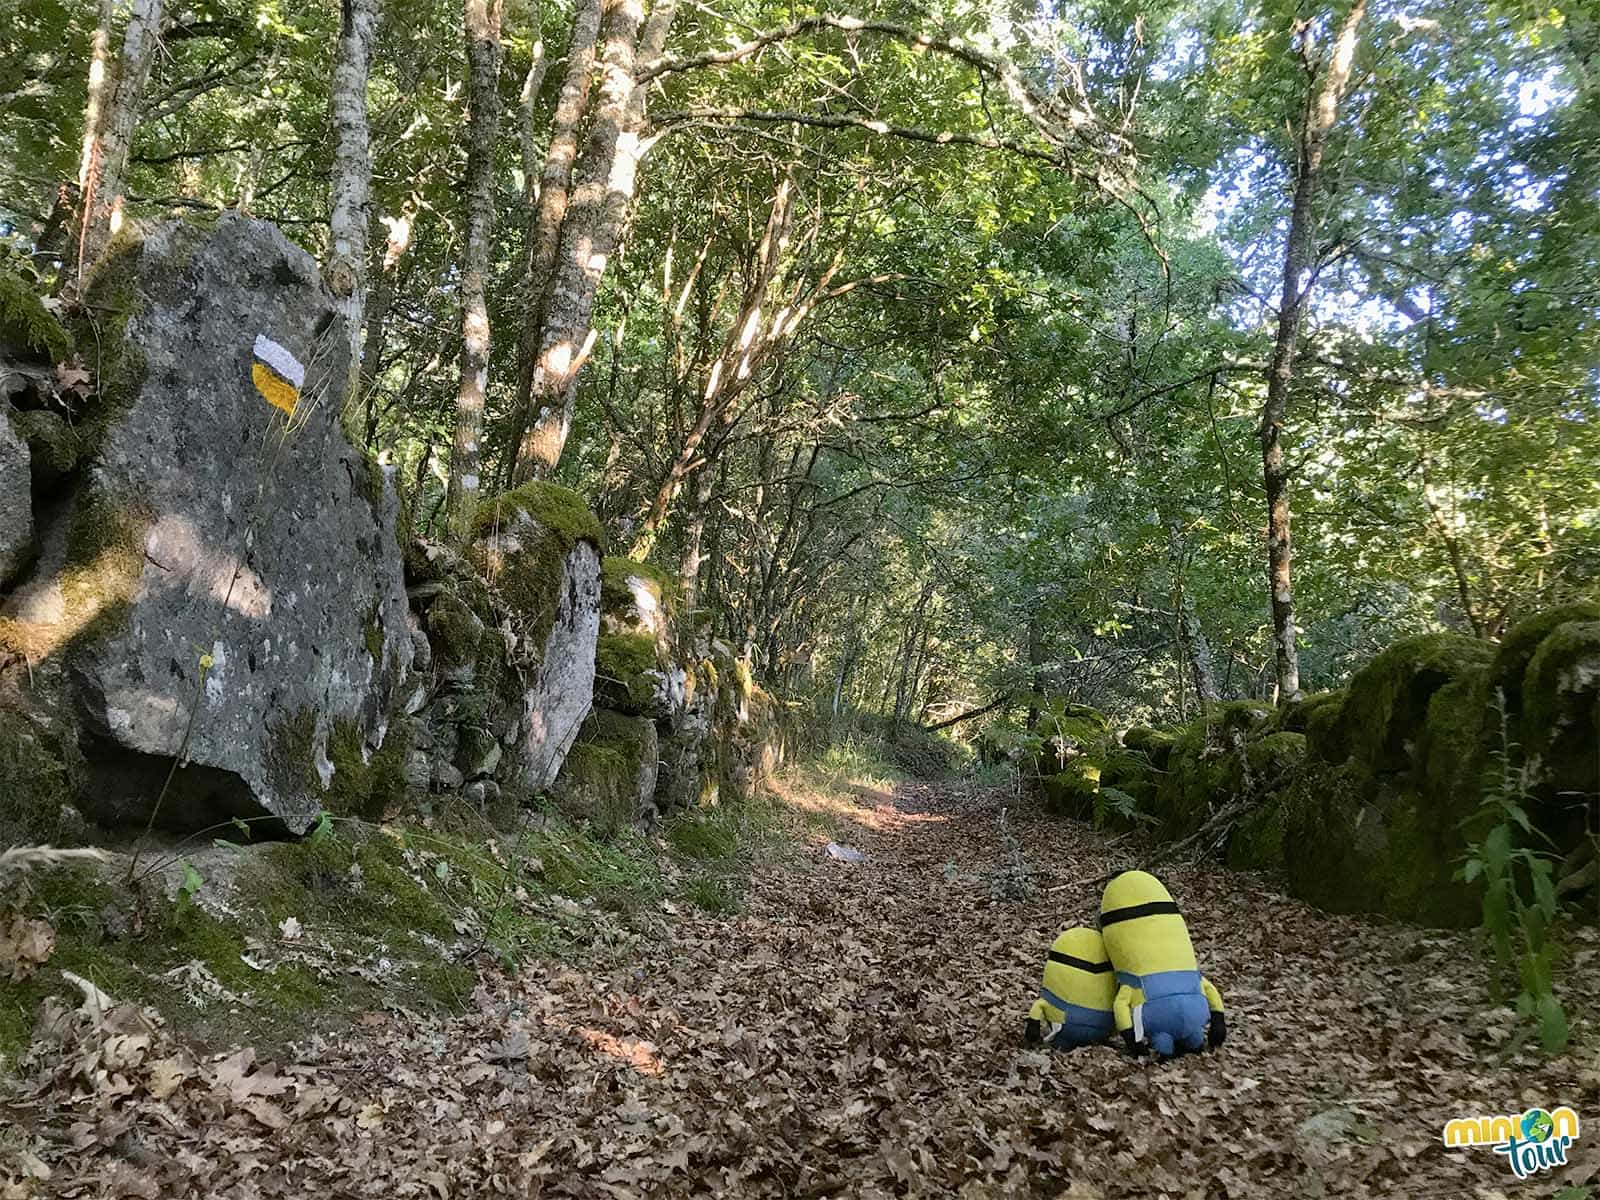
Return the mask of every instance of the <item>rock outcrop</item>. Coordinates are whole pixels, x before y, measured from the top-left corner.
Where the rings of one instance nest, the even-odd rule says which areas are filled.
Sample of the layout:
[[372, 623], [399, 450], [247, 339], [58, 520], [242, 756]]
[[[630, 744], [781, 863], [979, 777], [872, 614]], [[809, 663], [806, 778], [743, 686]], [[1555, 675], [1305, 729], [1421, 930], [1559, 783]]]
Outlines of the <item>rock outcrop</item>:
[[88, 283], [86, 303], [99, 317], [102, 352], [97, 403], [76, 422], [86, 444], [42, 522], [40, 563], [2, 610], [33, 659], [61, 661], [95, 774], [86, 794], [103, 821], [138, 821], [148, 812], [175, 756], [183, 760], [162, 803], [162, 821], [190, 827], [233, 816], [274, 818], [291, 831], [303, 831], [326, 804], [368, 807], [397, 750], [387, 742], [390, 714], [413, 657], [395, 535], [397, 500], [385, 473], [349, 444], [338, 423], [347, 363], [336, 310], [314, 261], [268, 224], [229, 213], [212, 225], [172, 222], [121, 234]]

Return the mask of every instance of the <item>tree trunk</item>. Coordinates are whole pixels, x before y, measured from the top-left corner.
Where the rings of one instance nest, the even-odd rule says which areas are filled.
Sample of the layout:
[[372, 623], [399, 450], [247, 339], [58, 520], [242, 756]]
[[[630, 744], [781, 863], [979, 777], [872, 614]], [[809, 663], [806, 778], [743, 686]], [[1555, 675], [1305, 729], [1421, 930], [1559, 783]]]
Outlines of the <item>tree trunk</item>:
[[537, 205], [540, 194], [540, 166], [537, 149], [537, 124], [536, 120], [538, 99], [549, 64], [540, 30], [536, 20], [531, 62], [520, 92], [520, 151], [523, 176], [522, 201], [527, 216], [526, 243], [531, 245], [533, 228], [537, 217]]
[[129, 0], [122, 45], [112, 74], [109, 49], [114, 10], [113, 0], [103, 0], [92, 46], [85, 133], [78, 180], [81, 214], [72, 274], [77, 278], [98, 258], [109, 238], [122, 224], [126, 165], [139, 116], [141, 95], [150, 72], [163, 12], [163, 0]]
[[479, 496], [480, 447], [490, 348], [490, 331], [485, 292], [494, 228], [494, 153], [499, 121], [498, 79], [501, 55], [502, 0], [464, 0], [464, 19], [469, 67], [469, 140], [466, 185], [466, 250], [461, 272], [460, 295], [463, 344], [447, 498], [447, 529], [452, 540], [466, 541]]
[[1182, 533], [1176, 522], [1168, 522], [1169, 561], [1173, 569], [1175, 609], [1188, 670], [1195, 693], [1202, 706], [1218, 700], [1220, 696], [1215, 677], [1211, 650], [1184, 578], [1185, 548]]
[[406, 212], [397, 218], [382, 218], [388, 229], [384, 255], [379, 267], [378, 276], [371, 288], [366, 314], [366, 330], [361, 359], [361, 399], [364, 406], [364, 443], [369, 449], [375, 441], [377, 414], [374, 402], [376, 381], [382, 368], [382, 357], [386, 339], [388, 318], [392, 305], [398, 264], [410, 244], [414, 218]]
[[1300, 694], [1295, 612], [1292, 583], [1292, 554], [1289, 479], [1282, 443], [1302, 315], [1314, 278], [1304, 278], [1312, 268], [1317, 217], [1315, 209], [1326, 142], [1350, 76], [1359, 27], [1367, 0], [1354, 0], [1324, 67], [1325, 74], [1314, 104], [1308, 104], [1303, 126], [1284, 259], [1276, 341], [1267, 374], [1267, 395], [1258, 429], [1268, 513], [1268, 568], [1279, 701], [1292, 699]]
[[637, 51], [648, 61], [660, 55], [675, 9], [675, 0], [658, 0], [641, 39], [642, 0], [606, 0], [606, 39], [601, 96], [576, 175], [570, 211], [563, 226], [527, 408], [534, 418], [518, 449], [514, 479], [546, 478], [556, 469], [570, 430], [577, 378], [595, 338], [589, 320], [609, 258], [619, 240], [635, 190], [638, 164], [647, 145], [642, 138], [647, 86], [634, 83]]
[[934, 590], [934, 584], [930, 582], [924, 586], [907, 633], [896, 689], [892, 729], [896, 734], [908, 706], [907, 685], [911, 667], [919, 652], [919, 642], [925, 638], [924, 619], [926, 608]]
[[1041, 714], [1039, 705], [1044, 692], [1045, 682], [1043, 674], [1043, 630], [1038, 611], [1030, 613], [1027, 629], [1027, 653], [1030, 670], [1030, 698], [1025, 728], [1032, 731], [1037, 725]]
[[703, 559], [702, 544], [708, 509], [712, 500], [715, 478], [711, 468], [702, 468], [696, 487], [695, 502], [686, 522], [684, 547], [680, 562], [679, 577], [681, 611], [691, 617], [695, 606], [699, 572]]
[[831, 707], [832, 715], [836, 718], [841, 714], [845, 689], [851, 672], [855, 664], [862, 642], [860, 624], [858, 617], [861, 599], [853, 596], [847, 616], [846, 640], [835, 682]]
[[349, 356], [349, 381], [340, 405], [351, 401], [360, 388], [360, 343], [371, 167], [367, 95], [370, 59], [377, 21], [377, 0], [341, 0], [341, 23], [331, 84], [330, 104], [335, 144], [330, 200], [329, 242], [324, 274], [342, 317]]
[[[526, 303], [518, 344], [518, 379], [513, 405], [513, 420], [504, 469], [506, 482], [513, 480], [516, 451], [527, 430], [531, 392], [547, 313], [561, 229], [567, 213], [580, 128], [587, 111], [594, 75], [595, 50], [602, 16], [602, 0], [580, 0], [574, 14], [564, 79], [556, 104], [542, 171], [525, 180], [525, 199], [530, 200], [523, 284]], [[522, 119], [522, 152], [525, 171], [534, 162], [534, 98], [525, 83]]]

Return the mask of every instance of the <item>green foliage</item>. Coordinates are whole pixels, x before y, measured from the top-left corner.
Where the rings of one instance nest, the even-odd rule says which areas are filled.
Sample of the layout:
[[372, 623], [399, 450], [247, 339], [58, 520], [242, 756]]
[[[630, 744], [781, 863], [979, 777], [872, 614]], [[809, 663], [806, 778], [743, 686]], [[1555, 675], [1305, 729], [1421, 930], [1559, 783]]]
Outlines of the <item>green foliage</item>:
[[703, 874], [692, 879], [684, 888], [685, 897], [708, 913], [715, 915], [732, 915], [740, 910], [739, 894], [727, 880]]
[[1526, 767], [1515, 762], [1519, 749], [1512, 740], [1503, 697], [1497, 697], [1501, 731], [1500, 744], [1493, 752], [1491, 769], [1484, 777], [1481, 816], [1489, 826], [1485, 836], [1469, 846], [1458, 877], [1482, 887], [1483, 925], [1493, 948], [1501, 982], [1514, 975], [1521, 985], [1515, 1000], [1518, 1015], [1536, 1031], [1546, 1054], [1557, 1054], [1566, 1048], [1570, 1033], [1565, 1010], [1553, 989], [1553, 969], [1560, 950], [1551, 933], [1558, 916], [1553, 857], [1526, 844], [1537, 836], [1529, 814], [1529, 792]]

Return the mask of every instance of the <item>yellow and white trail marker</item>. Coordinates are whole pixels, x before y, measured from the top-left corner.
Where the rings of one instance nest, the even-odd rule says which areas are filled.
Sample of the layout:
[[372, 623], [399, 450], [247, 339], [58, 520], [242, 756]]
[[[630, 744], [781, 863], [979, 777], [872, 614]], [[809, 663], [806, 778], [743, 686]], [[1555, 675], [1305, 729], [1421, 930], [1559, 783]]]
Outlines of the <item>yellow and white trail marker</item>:
[[305, 369], [302, 363], [282, 345], [264, 335], [257, 335], [253, 350], [252, 377], [256, 387], [268, 404], [292, 417], [304, 382]]

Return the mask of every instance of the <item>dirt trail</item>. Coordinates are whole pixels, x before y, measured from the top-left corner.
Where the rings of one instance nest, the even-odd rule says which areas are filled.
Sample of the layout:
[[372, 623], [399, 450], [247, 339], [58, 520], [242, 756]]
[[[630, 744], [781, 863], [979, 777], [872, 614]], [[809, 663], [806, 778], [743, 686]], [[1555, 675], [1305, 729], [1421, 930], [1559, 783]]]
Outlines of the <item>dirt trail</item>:
[[[1128, 1060], [1110, 1045], [1066, 1054], [1022, 1048], [1017, 1035], [1050, 939], [1062, 925], [1094, 920], [1098, 876], [1134, 860], [1129, 846], [1023, 807], [1010, 822], [1034, 876], [1035, 897], [1020, 904], [993, 897], [987, 876], [1005, 863], [997, 821], [1005, 793], [950, 786], [905, 785], [894, 795], [865, 793], [845, 823], [847, 840], [868, 855], [860, 866], [829, 860], [822, 838], [754, 875], [739, 914], [715, 919], [685, 905], [633, 915], [608, 967], [545, 967], [479, 990], [470, 1013], [447, 1021], [376, 1015], [335, 1044], [313, 1041], [275, 1068], [231, 1061], [215, 1086], [180, 1085], [156, 1100], [147, 1065], [116, 1104], [38, 1098], [28, 1122], [60, 1139], [40, 1155], [53, 1172], [46, 1194], [270, 1196], [903, 1196], [1438, 1197], [1547, 1195], [1600, 1174], [1600, 1065], [1593, 1003], [1577, 1007], [1573, 1053], [1553, 1064], [1531, 1054], [1496, 1062], [1515, 1016], [1489, 1008], [1463, 938], [1317, 914], [1250, 877], [1181, 867], [1163, 873], [1187, 914], [1201, 960], [1230, 1005], [1229, 1043], [1220, 1052], [1164, 1064]], [[1489, 1150], [1444, 1151], [1438, 1135], [1447, 1117], [1561, 1103], [1594, 1120], [1566, 1173], [1519, 1182]], [[1600, 975], [1593, 938], [1575, 952], [1568, 992]]]

